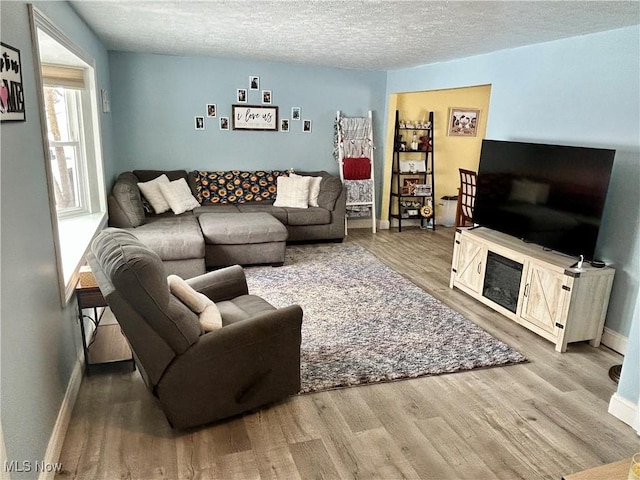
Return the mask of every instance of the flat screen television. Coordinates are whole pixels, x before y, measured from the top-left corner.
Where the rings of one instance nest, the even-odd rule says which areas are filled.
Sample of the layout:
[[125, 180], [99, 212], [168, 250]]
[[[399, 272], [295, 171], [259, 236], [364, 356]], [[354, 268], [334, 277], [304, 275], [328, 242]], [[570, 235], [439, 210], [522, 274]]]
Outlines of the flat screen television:
[[492, 140], [483, 140], [477, 179], [477, 190], [473, 218], [477, 224], [571, 256], [583, 255], [586, 260], [593, 260], [614, 158], [616, 150]]

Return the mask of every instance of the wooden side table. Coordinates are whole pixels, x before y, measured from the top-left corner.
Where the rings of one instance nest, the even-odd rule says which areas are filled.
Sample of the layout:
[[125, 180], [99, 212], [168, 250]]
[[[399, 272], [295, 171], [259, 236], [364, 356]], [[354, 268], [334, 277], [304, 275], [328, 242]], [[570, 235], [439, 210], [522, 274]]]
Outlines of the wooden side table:
[[[122, 337], [120, 342], [125, 344], [125, 348], [119, 348], [120, 352], [119, 358], [109, 358], [105, 359], [95, 358], [92, 354], [92, 348], [99, 347], [105, 351], [105, 344], [114, 342], [114, 334], [122, 336], [119, 325], [115, 324], [105, 325], [100, 325], [102, 314], [98, 315], [98, 308], [105, 307], [109, 307], [99, 288], [92, 286], [83, 286], [79, 283], [76, 288], [75, 292], [78, 306], [78, 320], [80, 325], [85, 363], [85, 374], [90, 375], [92, 365], [131, 362], [133, 368], [135, 371], [135, 363], [131, 351]], [[85, 334], [84, 319], [87, 318], [94, 323], [95, 328], [91, 339], [88, 343]], [[82, 312], [86, 309], [93, 309], [93, 317]]]

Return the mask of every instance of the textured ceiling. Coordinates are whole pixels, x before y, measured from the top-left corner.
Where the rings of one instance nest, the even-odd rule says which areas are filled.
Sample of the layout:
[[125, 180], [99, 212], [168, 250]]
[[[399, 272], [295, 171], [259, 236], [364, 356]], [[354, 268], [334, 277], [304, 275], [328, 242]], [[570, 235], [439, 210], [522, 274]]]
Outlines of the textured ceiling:
[[271, 1], [212, 0], [208, 1], [71, 1], [72, 6], [85, 20], [110, 50], [181, 55], [197, 55], [348, 68], [387, 70], [450, 60], [510, 48], [640, 24], [640, 2], [636, 1], [447, 1], [384, 0], [376, 1], [295, 0]]

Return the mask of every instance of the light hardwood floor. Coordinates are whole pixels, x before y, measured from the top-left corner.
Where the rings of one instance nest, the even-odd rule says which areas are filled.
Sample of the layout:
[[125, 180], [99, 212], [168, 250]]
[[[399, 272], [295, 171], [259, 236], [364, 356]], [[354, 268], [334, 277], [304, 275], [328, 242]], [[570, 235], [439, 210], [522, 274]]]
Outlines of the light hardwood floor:
[[640, 450], [640, 440], [634, 430], [607, 413], [608, 403], [617, 386], [608, 378], [608, 369], [622, 358], [605, 347], [593, 348], [586, 343], [570, 344], [566, 354], [555, 353], [553, 345], [448, 286], [454, 229], [441, 227], [435, 232], [416, 229], [381, 231], [374, 235], [368, 230], [350, 230], [346, 241], [358, 243], [429, 292], [529, 358], [529, 363], [292, 397], [256, 412], [191, 431], [172, 431], [137, 372], [123, 371], [92, 375], [83, 381], [60, 459], [65, 470], [55, 478], [98, 479], [374, 479], [416, 478], [429, 479], [559, 479], [563, 475], [626, 458]]

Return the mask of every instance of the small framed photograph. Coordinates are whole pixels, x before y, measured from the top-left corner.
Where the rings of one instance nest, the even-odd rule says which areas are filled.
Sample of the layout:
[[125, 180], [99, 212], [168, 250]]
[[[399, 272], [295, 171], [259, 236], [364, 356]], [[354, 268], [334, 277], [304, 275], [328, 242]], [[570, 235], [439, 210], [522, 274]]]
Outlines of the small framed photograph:
[[427, 184], [415, 184], [414, 187], [414, 194], [417, 196], [430, 196], [431, 194], [431, 185]]
[[403, 184], [401, 192], [402, 195], [415, 195], [415, 187], [419, 184], [421, 179], [418, 177], [407, 177], [403, 179]]
[[196, 116], [195, 119], [195, 129], [198, 130], [203, 130], [205, 129], [204, 122], [204, 117], [202, 116]]
[[480, 114], [480, 109], [455, 107], [449, 107], [449, 119], [448, 136], [477, 137], [477, 132]]
[[272, 92], [269, 90], [262, 90], [262, 104], [266, 104], [269, 105], [272, 103]]
[[211, 118], [215, 118], [217, 114], [216, 113], [217, 107], [216, 109], [216, 104], [207, 104], [207, 117]]
[[247, 90], [245, 89], [237, 89], [237, 102], [240, 103], [247, 103]]
[[312, 125], [312, 121], [310, 120], [303, 120], [303, 132], [306, 133], [311, 133]]
[[229, 130], [229, 117], [220, 117], [220, 130]]
[[250, 86], [250, 90], [259, 90], [260, 82], [260, 77], [258, 76], [250, 76], [249, 79]]
[[283, 132], [289, 132], [289, 119], [281, 119], [280, 127], [280, 131]]
[[301, 120], [301, 108], [299, 107], [292, 107], [291, 116], [291, 117], [293, 121], [297, 121]]

